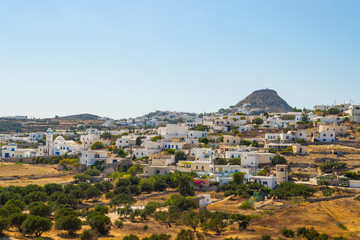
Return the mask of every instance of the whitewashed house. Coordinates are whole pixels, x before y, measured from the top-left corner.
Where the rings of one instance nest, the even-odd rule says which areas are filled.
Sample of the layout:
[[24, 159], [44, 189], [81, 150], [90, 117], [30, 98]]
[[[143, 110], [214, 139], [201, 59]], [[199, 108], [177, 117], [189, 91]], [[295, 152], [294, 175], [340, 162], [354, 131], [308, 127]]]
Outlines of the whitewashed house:
[[262, 184], [271, 189], [274, 189], [277, 185], [277, 177], [273, 175], [269, 175], [271, 176], [251, 176], [248, 180], [248, 182], [257, 183], [258, 183]]
[[2, 153], [2, 158], [14, 158], [29, 157], [36, 156], [36, 154], [37, 150], [33, 149], [18, 149], [17, 146], [13, 145], [8, 145], [1, 151]]
[[80, 159], [81, 164], [86, 164], [87, 166], [94, 165], [96, 161], [97, 162], [106, 162], [109, 154], [111, 154], [111, 153], [105, 150], [86, 150], [82, 152]]
[[314, 140], [316, 140], [320, 142], [335, 142], [336, 137], [335, 136], [335, 132], [333, 131], [321, 131], [323, 132], [319, 132], [319, 137]]
[[130, 142], [131, 138], [130, 136], [124, 136], [120, 138], [119, 138], [116, 140], [116, 144], [117, 148], [124, 148], [130, 146]]
[[82, 143], [82, 149], [89, 149], [95, 142], [100, 141], [100, 135], [96, 134], [89, 134], [85, 135], [81, 135], [80, 140]]

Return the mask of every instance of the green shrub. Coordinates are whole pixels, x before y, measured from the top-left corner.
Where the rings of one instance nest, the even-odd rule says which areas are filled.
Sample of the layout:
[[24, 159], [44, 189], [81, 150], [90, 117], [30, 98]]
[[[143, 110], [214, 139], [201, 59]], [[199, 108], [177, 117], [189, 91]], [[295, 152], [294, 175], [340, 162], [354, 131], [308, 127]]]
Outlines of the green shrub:
[[246, 201], [244, 201], [240, 206], [240, 208], [245, 210], [248, 209], [253, 209], [254, 207], [253, 203], [252, 203], [248, 200]]
[[115, 227], [119, 228], [123, 228], [124, 225], [122, 220], [115, 220], [114, 223]]
[[101, 142], [98, 141], [96, 142], [91, 146], [91, 150], [96, 150], [105, 148], [104, 144]]
[[123, 236], [123, 240], [139, 240], [139, 237], [133, 234], [129, 234], [131, 235], [128, 235], [124, 237]]
[[293, 238], [294, 236], [294, 231], [289, 229], [284, 228], [283, 230], [282, 228], [282, 235], [288, 238]]
[[147, 231], [149, 228], [147, 224], [145, 225], [144, 225], [142, 229], [144, 230], [142, 231]]
[[261, 240], [271, 240], [272, 239], [270, 235], [262, 235]]
[[81, 233], [80, 238], [80, 240], [96, 240], [97, 238], [97, 237], [96, 233], [91, 230], [85, 230]]
[[328, 188], [322, 190], [323, 196], [328, 197], [326, 196], [331, 196], [333, 192], [332, 189]]
[[337, 224], [339, 228], [344, 229], [342, 230], [347, 230], [346, 225], [345, 227], [342, 223], [338, 222]]

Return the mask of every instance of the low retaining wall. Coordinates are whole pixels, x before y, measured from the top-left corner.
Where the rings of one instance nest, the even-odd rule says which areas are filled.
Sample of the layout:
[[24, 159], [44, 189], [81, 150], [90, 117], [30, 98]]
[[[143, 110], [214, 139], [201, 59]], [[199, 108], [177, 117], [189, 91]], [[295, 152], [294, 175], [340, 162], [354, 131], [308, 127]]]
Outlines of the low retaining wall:
[[335, 196], [326, 197], [322, 198], [310, 199], [305, 200], [311, 203], [314, 203], [324, 201], [328, 201], [337, 199], [348, 198], [355, 197], [355, 195], [339, 195]]
[[[163, 192], [150, 194], [145, 196], [138, 197], [137, 199], [140, 200], [144, 200], [151, 197], [165, 195], [171, 192], [167, 191], [165, 191]], [[175, 195], [175, 192], [174, 193]]]

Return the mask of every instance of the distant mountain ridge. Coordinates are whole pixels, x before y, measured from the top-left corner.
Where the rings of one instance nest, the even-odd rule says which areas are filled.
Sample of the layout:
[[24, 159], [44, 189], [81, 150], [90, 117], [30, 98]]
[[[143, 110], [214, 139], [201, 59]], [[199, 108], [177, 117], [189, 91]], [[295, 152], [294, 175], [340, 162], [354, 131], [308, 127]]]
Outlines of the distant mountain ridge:
[[234, 106], [239, 107], [243, 107], [245, 103], [249, 105], [246, 107], [253, 108], [258, 108], [259, 110], [271, 112], [287, 112], [292, 111], [292, 107], [283, 99], [279, 96], [275, 90], [269, 89], [261, 89], [255, 91], [248, 96], [244, 99], [239, 102]]
[[82, 114], [79, 114], [66, 116], [60, 117], [58, 117], [62, 119], [75, 120], [82, 120], [80, 121], [87, 120], [98, 120], [103, 118], [101, 117], [100, 116], [86, 113]]

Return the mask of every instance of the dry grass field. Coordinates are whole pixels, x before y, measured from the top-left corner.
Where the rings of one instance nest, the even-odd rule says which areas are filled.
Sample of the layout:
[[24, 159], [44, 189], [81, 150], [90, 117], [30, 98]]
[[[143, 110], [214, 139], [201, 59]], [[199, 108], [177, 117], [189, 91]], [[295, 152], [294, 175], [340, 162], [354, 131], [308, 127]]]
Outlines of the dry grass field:
[[28, 164], [4, 163], [0, 163], [0, 176], [20, 176], [41, 175], [48, 175], [59, 174], [60, 172], [54, 168], [55, 164], [54, 166], [48, 165], [38, 165]]
[[[27, 164], [5, 163], [0, 163], [0, 177], [16, 177], [16, 179], [8, 180], [0, 180], [0, 186], [6, 187], [11, 185], [16, 186], [25, 186], [31, 184], [43, 185], [49, 183], [67, 183], [72, 181], [74, 174], [64, 175], [66, 176], [52, 177], [63, 173], [65, 172], [58, 171], [55, 167], [58, 165], [39, 165]], [[42, 176], [40, 179], [33, 179], [28, 177], [33, 176], [37, 177]]]

